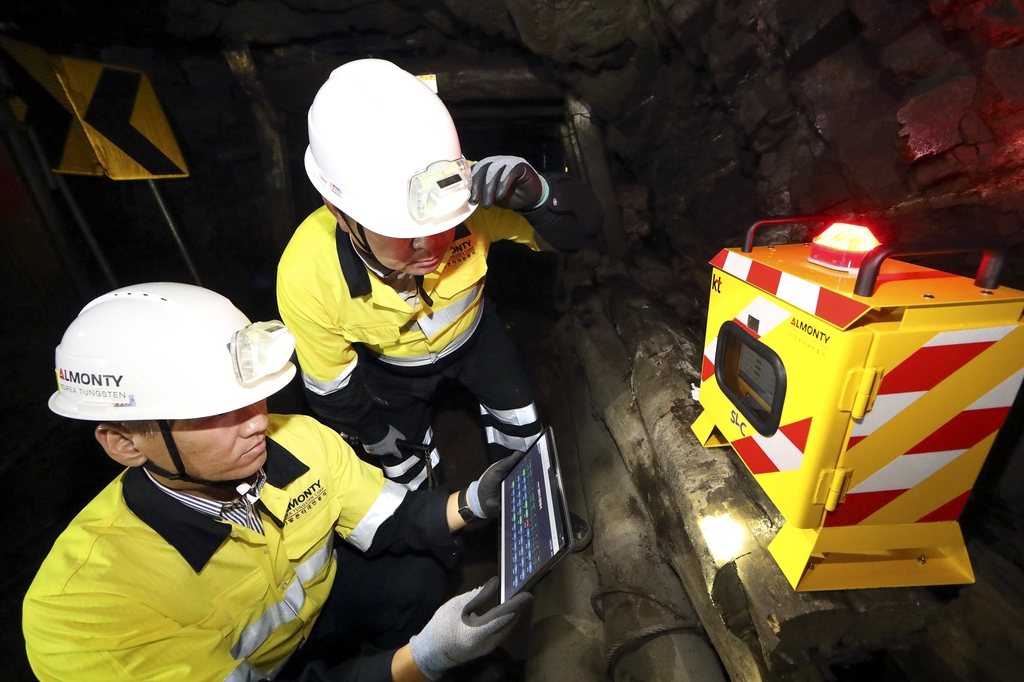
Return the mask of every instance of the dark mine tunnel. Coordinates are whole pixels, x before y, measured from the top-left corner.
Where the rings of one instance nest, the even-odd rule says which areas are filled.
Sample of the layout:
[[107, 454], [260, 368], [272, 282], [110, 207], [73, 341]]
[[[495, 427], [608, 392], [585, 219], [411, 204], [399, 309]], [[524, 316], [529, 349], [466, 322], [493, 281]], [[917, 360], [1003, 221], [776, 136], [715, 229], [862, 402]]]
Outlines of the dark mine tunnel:
[[[54, 350], [85, 304], [114, 289], [148, 282], [199, 284], [230, 299], [251, 321], [278, 319], [278, 264], [298, 225], [325, 202], [307, 177], [308, 111], [333, 69], [358, 59], [386, 60], [430, 82], [453, 119], [466, 160], [520, 156], [541, 174], [566, 174], [590, 186], [589, 209], [604, 220], [578, 251], [497, 241], [487, 256], [487, 305], [498, 311], [534, 390], [538, 419], [553, 430], [569, 509], [589, 523], [589, 534], [532, 588], [534, 606], [495, 650], [444, 673], [453, 682], [545, 681], [686, 682], [1012, 682], [1024, 671], [1024, 136], [1024, 0], [139, 0], [123, 3], [64, 0], [6, 0], [0, 8], [0, 277], [2, 284], [3, 479], [14, 496], [0, 547], [3, 680], [273, 679], [278, 673], [250, 666], [248, 678], [187, 666], [148, 667], [146, 632], [119, 634], [107, 676], [66, 663], [65, 678], [30, 667], [22, 621], [24, 596], [60, 533], [125, 467], [105, 456], [89, 422], [63, 418], [46, 408], [54, 386]], [[468, 486], [488, 467], [484, 408], [455, 381], [443, 381], [433, 398], [433, 436], [451, 491]], [[468, 527], [462, 561], [447, 574], [446, 599], [480, 585], [500, 570], [498, 525]], [[270, 413], [314, 415], [299, 377], [268, 399]], [[77, 655], [57, 629], [46, 645]], [[83, 622], [84, 637], [114, 637]], [[173, 657], [175, 633], [156, 645]], [[165, 328], [144, 329], [157, 348]], [[183, 631], [210, 625], [174, 622]]]

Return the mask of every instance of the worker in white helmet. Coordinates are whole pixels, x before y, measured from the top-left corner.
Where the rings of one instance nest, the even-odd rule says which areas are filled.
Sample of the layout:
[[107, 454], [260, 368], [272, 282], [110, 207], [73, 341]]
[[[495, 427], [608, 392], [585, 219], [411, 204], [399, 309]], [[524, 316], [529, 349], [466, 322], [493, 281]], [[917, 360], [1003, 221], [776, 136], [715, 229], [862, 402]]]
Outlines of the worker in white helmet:
[[338, 67], [320, 89], [308, 113], [309, 145], [305, 155], [306, 172], [325, 203], [299, 226], [279, 262], [277, 293], [280, 314], [296, 335], [298, 358], [309, 404], [323, 422], [360, 441], [370, 460], [380, 465], [388, 478], [415, 489], [441, 468], [430, 425], [430, 401], [442, 379], [454, 379], [477, 399], [492, 462], [531, 445], [542, 431], [531, 387], [514, 347], [484, 295], [488, 248], [493, 241], [512, 240], [538, 250], [534, 227], [554, 248], [577, 250], [599, 228], [603, 216], [591, 189], [565, 175], [542, 176], [521, 157], [488, 157], [471, 166], [463, 156], [452, 117], [436, 94], [418, 79], [386, 60], [364, 59]]
[[56, 351], [57, 390], [48, 403], [58, 415], [97, 422], [94, 435], [107, 454], [128, 468], [90, 502], [58, 538], [24, 597], [23, 626], [29, 661], [39, 681], [100, 682], [139, 680], [435, 680], [449, 667], [492, 651], [530, 601], [526, 595], [484, 612], [481, 605], [495, 594], [496, 581], [443, 603], [446, 573], [462, 551], [456, 532], [470, 519], [497, 516], [499, 482], [518, 457], [498, 462], [461, 494], [415, 491], [385, 479], [379, 469], [362, 461], [335, 431], [306, 416], [268, 415], [266, 400], [294, 377], [292, 334], [278, 321], [251, 324], [224, 296], [185, 284], [158, 283], [120, 288], [89, 303], [69, 327]]

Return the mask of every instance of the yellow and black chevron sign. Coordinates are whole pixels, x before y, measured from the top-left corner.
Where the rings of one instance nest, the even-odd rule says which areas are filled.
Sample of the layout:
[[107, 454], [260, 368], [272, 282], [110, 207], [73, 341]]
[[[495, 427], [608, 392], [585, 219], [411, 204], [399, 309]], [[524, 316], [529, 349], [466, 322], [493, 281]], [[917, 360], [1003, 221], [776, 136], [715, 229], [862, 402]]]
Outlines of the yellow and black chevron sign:
[[97, 62], [49, 55], [43, 49], [0, 35], [0, 59], [13, 83], [16, 96], [10, 104], [18, 118], [32, 126], [54, 171], [73, 174], [104, 175], [116, 180], [187, 177], [189, 173], [181, 152], [147, 75], [140, 71], [107, 65]]

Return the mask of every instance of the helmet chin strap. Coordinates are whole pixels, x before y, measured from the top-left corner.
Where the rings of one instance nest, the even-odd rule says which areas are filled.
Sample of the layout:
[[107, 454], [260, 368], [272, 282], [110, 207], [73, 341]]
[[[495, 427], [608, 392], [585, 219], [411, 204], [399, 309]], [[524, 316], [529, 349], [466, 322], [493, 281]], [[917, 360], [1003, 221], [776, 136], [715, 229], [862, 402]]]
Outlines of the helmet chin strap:
[[352, 234], [358, 246], [376, 259], [376, 256], [370, 246], [365, 234], [365, 230], [361, 223], [353, 220], [349, 225], [355, 229], [349, 234]]
[[[356, 247], [364, 251], [375, 259], [379, 265], [379, 259], [373, 252], [366, 237], [364, 227], [358, 221], [352, 220], [349, 223], [346, 215], [346, 221], [350, 228], [349, 233]], [[417, 291], [420, 296], [422, 301], [429, 307], [433, 308], [433, 300], [427, 293], [424, 288], [422, 275], [414, 275], [414, 281], [416, 285]], [[385, 268], [386, 272], [394, 272], [392, 270]]]
[[151, 472], [172, 480], [179, 480], [202, 485], [234, 489], [244, 481], [240, 479], [227, 481], [213, 481], [192, 477], [187, 472], [173, 437], [168, 420], [156, 420], [159, 426], [169, 454], [177, 470], [176, 472], [170, 472], [148, 461], [142, 466]]

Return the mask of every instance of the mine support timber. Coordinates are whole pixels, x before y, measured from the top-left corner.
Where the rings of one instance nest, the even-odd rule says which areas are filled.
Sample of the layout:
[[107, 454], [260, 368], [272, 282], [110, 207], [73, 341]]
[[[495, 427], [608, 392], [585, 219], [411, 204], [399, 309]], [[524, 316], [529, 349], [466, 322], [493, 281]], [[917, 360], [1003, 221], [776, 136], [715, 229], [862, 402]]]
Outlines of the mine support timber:
[[[575, 349], [588, 378], [596, 413], [603, 418], [617, 444], [641, 496], [654, 521], [660, 545], [684, 583], [698, 613], [732, 680], [742, 681], [822, 679], [819, 666], [861, 660], [875, 651], [906, 646], [928, 627], [944, 618], [944, 610], [927, 588], [881, 589], [800, 593], [793, 591], [766, 548], [784, 519], [747, 471], [739, 469], [727, 448], [703, 448], [689, 429], [698, 409], [689, 392], [699, 376], [700, 346], [679, 323], [672, 320], [641, 294], [607, 284], [596, 294], [573, 308]], [[720, 563], [709, 544], [701, 522], [727, 515], [738, 522], [743, 550], [735, 559]]]

